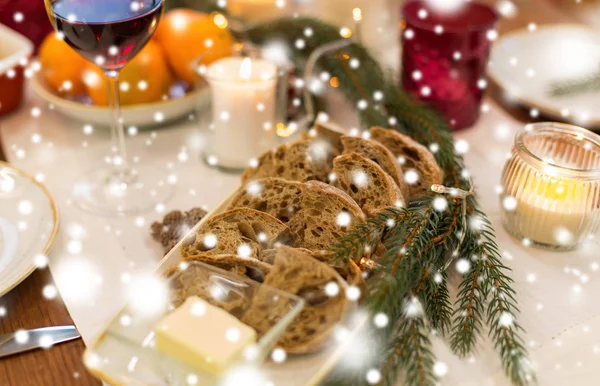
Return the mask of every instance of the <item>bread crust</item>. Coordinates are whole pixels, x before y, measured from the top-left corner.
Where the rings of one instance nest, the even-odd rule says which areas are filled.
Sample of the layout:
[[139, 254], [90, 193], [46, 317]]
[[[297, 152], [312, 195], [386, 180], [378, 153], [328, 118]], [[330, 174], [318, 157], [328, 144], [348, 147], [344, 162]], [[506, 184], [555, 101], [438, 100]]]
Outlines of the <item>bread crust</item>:
[[404, 173], [412, 169], [418, 173], [419, 179], [415, 184], [409, 185], [410, 197], [429, 192], [432, 184], [441, 184], [443, 181], [443, 173], [434, 156], [427, 148], [409, 137], [391, 129], [387, 129], [380, 127], [372, 127], [370, 130], [371, 138], [387, 147], [396, 157], [404, 157], [406, 164], [402, 166]]
[[400, 190], [391, 177], [376, 163], [356, 153], [350, 153], [339, 156], [334, 159], [334, 171], [336, 178], [331, 184], [347, 193], [361, 208], [368, 216], [372, 216], [380, 210], [387, 207], [402, 206], [405, 204], [405, 200]]

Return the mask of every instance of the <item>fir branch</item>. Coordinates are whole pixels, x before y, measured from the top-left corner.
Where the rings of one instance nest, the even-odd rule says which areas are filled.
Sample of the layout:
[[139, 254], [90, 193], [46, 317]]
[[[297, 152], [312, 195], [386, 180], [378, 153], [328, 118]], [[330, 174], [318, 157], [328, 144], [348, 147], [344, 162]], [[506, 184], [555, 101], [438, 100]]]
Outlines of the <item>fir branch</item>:
[[387, 376], [385, 380], [387, 385], [393, 385], [396, 379], [398, 367], [405, 369], [405, 384], [411, 386], [427, 386], [436, 384], [433, 372], [434, 358], [428, 329], [422, 316], [420, 315], [405, 316], [401, 320], [397, 332], [397, 336], [391, 343], [392, 350], [388, 353], [386, 361], [381, 371]]
[[[433, 194], [413, 201], [408, 209], [378, 214], [374, 220], [356, 227], [332, 248], [339, 260], [358, 259], [380, 242], [384, 244], [387, 250], [368, 284], [368, 291], [365, 302], [373, 312], [386, 312], [390, 320], [390, 327], [382, 331], [382, 338], [389, 343], [382, 370], [388, 379], [394, 379], [400, 366], [407, 371], [406, 383], [422, 385], [435, 381], [417, 370], [430, 370], [433, 363], [426, 323], [441, 331], [448, 330], [450, 305], [445, 277], [437, 286], [432, 285], [430, 272], [445, 263], [448, 253], [457, 249], [461, 231], [465, 235], [459, 253], [473, 262], [470, 271], [465, 274], [459, 288], [451, 330], [450, 344], [455, 352], [464, 356], [472, 351], [485, 322], [489, 327], [491, 336], [507, 374], [515, 384], [524, 384], [530, 376], [525, 365], [527, 353], [520, 336], [522, 330], [516, 321], [517, 311], [512, 281], [505, 273], [508, 269], [499, 260], [498, 248], [493, 238], [493, 231], [484, 215], [480, 213], [474, 196], [467, 197], [467, 212], [482, 217], [485, 227], [478, 232], [462, 227], [463, 214], [460, 199], [448, 199], [448, 210], [438, 214], [432, 208]], [[356, 43], [322, 59], [318, 63], [322, 70], [339, 79], [339, 89], [352, 105], [364, 99], [369, 106], [358, 113], [365, 128], [375, 125], [391, 127], [412, 137], [431, 149], [434, 144], [437, 149], [434, 154], [445, 175], [444, 185], [469, 190], [470, 181], [465, 173], [463, 158], [455, 152], [450, 129], [439, 115], [415, 100], [397, 87], [397, 81], [392, 77], [387, 77], [365, 48]], [[303, 38], [307, 44], [304, 50], [290, 50], [299, 69], [312, 50], [322, 44], [340, 39], [338, 29], [313, 19], [298, 18], [278, 20], [249, 30], [247, 36], [256, 43], [263, 43], [275, 39], [286, 42], [291, 48], [296, 39]], [[417, 292], [423, 301], [426, 319], [406, 319], [403, 314], [401, 300]], [[351, 69], [347, 62], [351, 57], [360, 61], [359, 69]], [[510, 315], [513, 323], [508, 327], [499, 321], [502, 315]], [[384, 100], [374, 100], [375, 91], [383, 91]], [[304, 36], [305, 28], [311, 28], [314, 32], [309, 39]], [[348, 380], [352, 384], [360, 384], [363, 380]], [[394, 221], [394, 225], [388, 228], [388, 220]]]
[[367, 219], [366, 223], [357, 225], [351, 229], [352, 231], [341, 237], [332, 249], [338, 262], [347, 262], [352, 259], [357, 262], [365, 255], [376, 249], [379, 244], [386, 239], [386, 235], [391, 229], [404, 220], [414, 216], [414, 214], [402, 208], [386, 208], [371, 218]]
[[449, 330], [451, 326], [453, 309], [447, 286], [447, 275], [445, 271], [436, 271], [434, 272], [427, 271], [424, 275], [419, 286], [415, 294], [419, 296], [421, 303], [425, 305], [424, 311], [428, 321], [431, 325], [440, 335], [444, 336]]

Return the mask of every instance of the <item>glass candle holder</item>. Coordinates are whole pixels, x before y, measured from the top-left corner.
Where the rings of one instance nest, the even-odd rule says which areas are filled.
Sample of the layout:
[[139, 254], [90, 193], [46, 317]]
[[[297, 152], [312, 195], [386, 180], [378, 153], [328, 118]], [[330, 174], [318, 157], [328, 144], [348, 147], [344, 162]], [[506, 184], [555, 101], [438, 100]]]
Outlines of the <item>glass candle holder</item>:
[[261, 51], [254, 46], [246, 44], [237, 44], [225, 52], [209, 52], [197, 61], [197, 86], [206, 89], [210, 99], [210, 109], [201, 115], [200, 123], [206, 134], [204, 144], [204, 158], [210, 165], [233, 171], [244, 170], [258, 156], [265, 151], [277, 146], [277, 128], [287, 123], [288, 91], [288, 65], [284, 63], [275, 63], [261, 57]]
[[496, 33], [493, 29], [498, 17], [494, 9], [484, 4], [473, 2], [456, 3], [461, 7], [455, 10], [442, 10], [430, 7], [431, 2], [418, 0], [406, 2], [401, 11], [404, 21], [401, 35], [402, 49], [402, 86], [421, 100], [431, 105], [445, 117], [450, 127], [455, 130], [471, 126], [478, 119], [483, 91], [487, 85], [485, 74], [492, 40], [496, 38]]
[[600, 222], [600, 136], [580, 127], [565, 124], [544, 122], [528, 125], [517, 134], [510, 158], [503, 169], [501, 202], [503, 225], [509, 233], [531, 244], [552, 249], [567, 250], [575, 248], [588, 237], [597, 232]]

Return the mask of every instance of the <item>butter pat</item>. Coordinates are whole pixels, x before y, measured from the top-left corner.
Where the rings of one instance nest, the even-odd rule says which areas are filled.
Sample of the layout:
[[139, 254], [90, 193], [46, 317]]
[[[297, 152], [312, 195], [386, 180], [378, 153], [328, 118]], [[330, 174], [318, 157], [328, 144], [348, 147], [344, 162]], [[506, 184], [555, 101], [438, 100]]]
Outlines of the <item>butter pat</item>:
[[196, 296], [188, 297], [180, 307], [163, 318], [155, 328], [156, 347], [161, 352], [174, 357], [201, 371], [219, 375], [232, 364], [241, 359], [245, 348], [256, 341], [256, 331], [225, 311]]

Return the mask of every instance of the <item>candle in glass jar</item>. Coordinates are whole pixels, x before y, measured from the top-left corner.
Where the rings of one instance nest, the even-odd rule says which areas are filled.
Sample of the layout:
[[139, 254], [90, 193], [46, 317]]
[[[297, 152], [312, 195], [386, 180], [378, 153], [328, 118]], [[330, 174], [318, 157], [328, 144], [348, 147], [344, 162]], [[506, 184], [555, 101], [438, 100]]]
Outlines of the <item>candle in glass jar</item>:
[[214, 133], [211, 152], [217, 159], [217, 163], [221, 166], [232, 168], [244, 168], [252, 158], [275, 145], [276, 94], [277, 70], [275, 65], [265, 60], [236, 57], [228, 57], [217, 61], [210, 65], [206, 72], [206, 77], [210, 85], [212, 98], [212, 119]]
[[504, 209], [510, 212], [515, 211], [514, 216], [518, 216], [517, 226], [519, 233], [528, 239], [539, 244], [547, 245], [570, 246], [581, 232], [580, 228], [583, 224], [586, 216], [585, 201], [587, 193], [577, 181], [552, 177], [547, 175], [541, 175], [525, 179], [521, 184], [522, 190], [518, 197], [505, 196], [503, 200]]
[[578, 126], [548, 122], [529, 124], [517, 134], [511, 155], [504, 168], [502, 175], [502, 193], [501, 197], [503, 226], [512, 234], [535, 245], [555, 249], [574, 249], [600, 228], [600, 136]]

